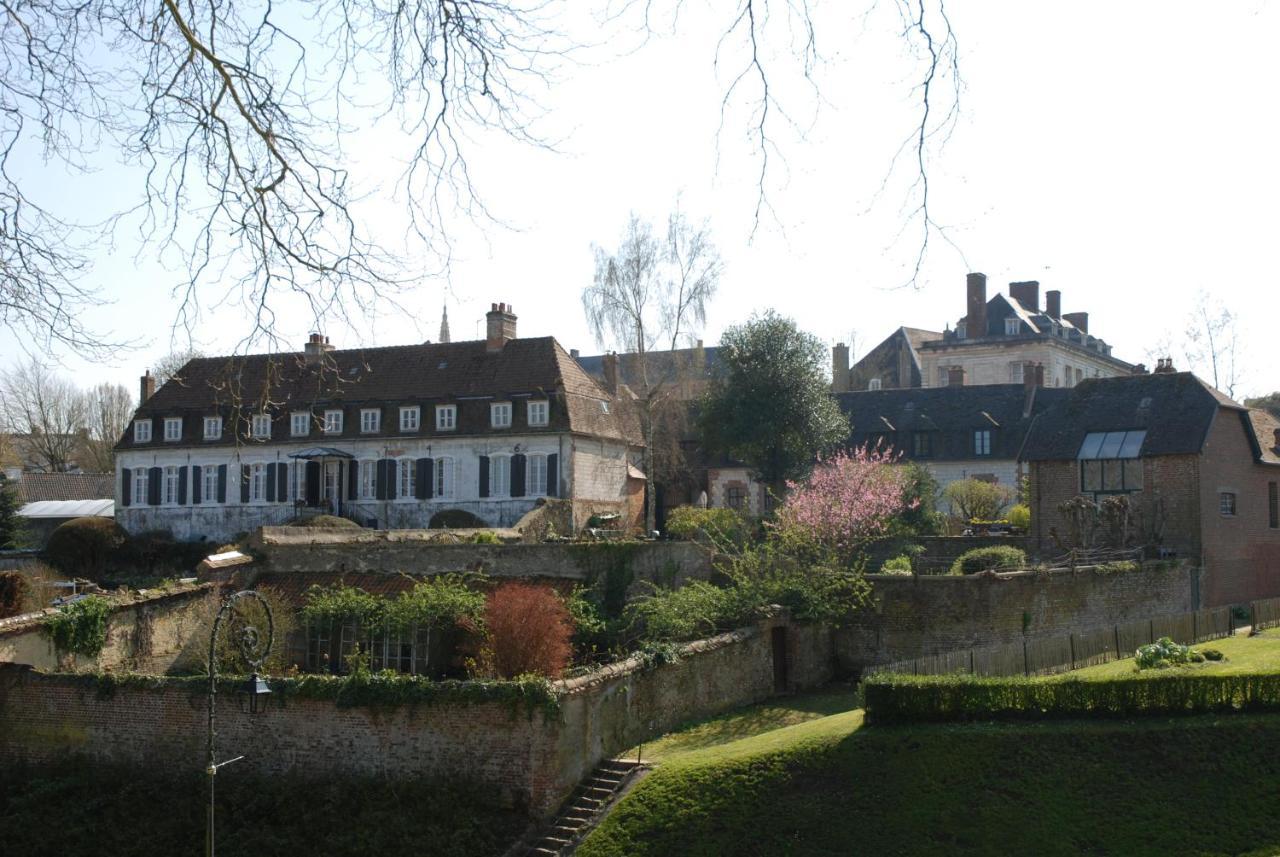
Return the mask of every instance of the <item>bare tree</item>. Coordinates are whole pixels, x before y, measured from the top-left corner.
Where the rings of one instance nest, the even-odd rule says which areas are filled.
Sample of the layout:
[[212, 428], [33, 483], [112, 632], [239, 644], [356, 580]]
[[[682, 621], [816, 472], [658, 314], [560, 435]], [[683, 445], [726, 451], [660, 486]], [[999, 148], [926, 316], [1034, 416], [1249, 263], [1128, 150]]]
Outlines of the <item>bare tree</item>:
[[0, 416], [5, 431], [14, 436], [15, 445], [25, 449], [25, 463], [38, 471], [65, 472], [77, 463], [77, 455], [82, 447], [88, 422], [87, 398], [73, 383], [55, 374], [47, 365], [32, 360], [0, 373]]
[[[632, 352], [626, 365], [632, 369], [631, 387], [638, 400], [642, 433], [645, 441], [644, 468], [646, 479], [646, 528], [651, 531], [656, 525], [655, 462], [668, 460], [672, 442], [678, 449], [679, 424], [661, 415], [673, 382], [680, 380], [658, 373], [647, 356], [661, 342], [674, 351], [683, 339], [693, 338], [695, 326], [705, 322], [707, 305], [716, 292], [723, 267], [705, 221], [693, 227], [678, 210], [668, 218], [666, 242], [655, 239], [651, 225], [632, 213], [615, 253], [594, 245], [595, 267], [594, 282], [583, 290], [583, 304], [589, 326], [600, 345]], [[681, 370], [673, 354], [669, 369], [677, 373]]]
[[156, 361], [151, 370], [156, 379], [157, 389], [173, 378], [181, 381], [180, 373], [187, 363], [194, 359], [202, 358], [206, 356], [203, 352], [193, 349], [188, 349], [170, 352]]
[[1236, 315], [1228, 308], [1212, 300], [1207, 293], [1202, 291], [1198, 295], [1195, 307], [1188, 317], [1183, 346], [1185, 356], [1190, 366], [1207, 372], [1215, 388], [1234, 398], [1238, 380], [1237, 360], [1239, 345]]
[[85, 460], [83, 465], [85, 469], [100, 473], [114, 472], [114, 448], [124, 434], [130, 423], [135, 407], [132, 395], [124, 385], [103, 383], [96, 386], [88, 394], [87, 414], [88, 424], [88, 440], [85, 446]]

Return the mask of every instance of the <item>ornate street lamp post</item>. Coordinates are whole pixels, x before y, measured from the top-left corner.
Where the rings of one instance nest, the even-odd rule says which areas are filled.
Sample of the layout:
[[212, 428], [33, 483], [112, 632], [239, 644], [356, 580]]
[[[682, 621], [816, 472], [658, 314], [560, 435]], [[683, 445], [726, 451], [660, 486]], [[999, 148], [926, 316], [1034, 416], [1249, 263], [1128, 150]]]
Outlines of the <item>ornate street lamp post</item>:
[[[219, 767], [240, 760], [241, 756], [218, 763], [215, 756], [215, 710], [217, 659], [216, 645], [220, 628], [227, 617], [232, 614], [238, 622], [232, 629], [230, 639], [245, 662], [251, 667], [252, 673], [244, 688], [249, 697], [250, 713], [257, 713], [259, 706], [259, 698], [271, 692], [266, 682], [259, 674], [263, 662], [270, 652], [274, 639], [274, 623], [270, 607], [262, 595], [253, 590], [241, 590], [229, 596], [218, 611], [214, 621], [209, 643], [209, 661], [207, 759], [208, 799], [205, 857], [214, 857], [214, 822], [215, 776]], [[266, 619], [265, 634], [242, 613], [234, 611], [235, 604], [243, 601], [259, 603]]]

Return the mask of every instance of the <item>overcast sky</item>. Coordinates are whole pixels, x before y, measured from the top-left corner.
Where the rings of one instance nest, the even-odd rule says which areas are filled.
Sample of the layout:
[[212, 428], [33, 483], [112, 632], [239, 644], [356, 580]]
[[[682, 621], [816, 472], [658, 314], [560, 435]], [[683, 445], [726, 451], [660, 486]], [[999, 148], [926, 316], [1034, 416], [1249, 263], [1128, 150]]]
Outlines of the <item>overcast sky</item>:
[[[1246, 366], [1237, 396], [1280, 389], [1273, 340], [1280, 304], [1277, 276], [1280, 122], [1278, 115], [1280, 10], [1265, 2], [1032, 3], [1022, 0], [951, 5], [963, 84], [958, 121], [944, 146], [931, 148], [931, 200], [946, 237], [934, 233], [917, 286], [903, 286], [920, 245], [908, 163], [891, 172], [894, 154], [917, 120], [919, 64], [899, 36], [896, 11], [884, 3], [863, 19], [842, 9], [818, 18], [817, 97], [778, 57], [777, 92], [796, 125], [775, 127], [778, 147], [764, 185], [771, 208], [752, 235], [758, 159], [745, 133], [743, 103], [731, 104], [719, 137], [720, 102], [735, 64], [731, 43], [718, 71], [712, 63], [723, 18], [690, 8], [672, 32], [660, 32], [646, 43], [619, 37], [589, 54], [546, 94], [542, 133], [562, 141], [555, 153], [482, 138], [472, 152], [472, 170], [486, 203], [509, 227], [460, 216], [448, 223], [456, 254], [447, 276], [425, 277], [379, 318], [325, 330], [341, 348], [435, 340], [442, 304], [447, 302], [454, 339], [475, 338], [491, 301], [513, 303], [522, 335], [554, 335], [567, 347], [594, 353], [579, 295], [592, 276], [591, 244], [616, 245], [630, 210], [661, 223], [677, 198], [689, 218], [708, 218], [727, 267], [702, 338], [713, 344], [724, 329], [770, 306], [829, 343], [856, 335], [859, 354], [902, 324], [939, 330], [964, 314], [964, 274], [983, 270], [994, 288], [1027, 278], [1063, 292], [1063, 311], [1089, 311], [1091, 332], [1113, 344], [1116, 356], [1138, 363], [1168, 335], [1179, 336], [1200, 292], [1238, 313]], [[83, 383], [120, 380], [132, 389], [148, 363], [169, 350], [178, 274], [132, 243], [130, 232], [98, 256], [93, 278], [112, 302], [94, 318], [98, 325], [147, 340], [109, 366], [62, 355], [66, 370]], [[401, 138], [381, 125], [360, 138], [351, 167], [373, 232], [402, 235], [402, 201], [395, 196]], [[195, 344], [209, 353], [228, 352], [243, 336], [244, 312], [227, 305], [206, 314]], [[127, 167], [72, 180], [50, 179], [57, 192], [110, 199], [134, 194]], [[300, 348], [311, 325], [301, 312], [280, 331]], [[430, 265], [419, 247], [404, 246], [407, 268]], [[5, 331], [0, 348], [12, 363], [19, 344]]]

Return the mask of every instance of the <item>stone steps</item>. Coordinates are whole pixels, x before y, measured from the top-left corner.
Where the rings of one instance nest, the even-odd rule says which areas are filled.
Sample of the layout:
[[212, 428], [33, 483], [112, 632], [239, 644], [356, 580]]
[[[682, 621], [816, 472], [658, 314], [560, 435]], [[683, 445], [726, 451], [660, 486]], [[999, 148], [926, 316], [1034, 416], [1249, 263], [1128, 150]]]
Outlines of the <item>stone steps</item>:
[[571, 853], [583, 833], [608, 805], [637, 768], [636, 763], [608, 760], [599, 765], [590, 775], [581, 782], [540, 837], [525, 853], [531, 857], [560, 857]]

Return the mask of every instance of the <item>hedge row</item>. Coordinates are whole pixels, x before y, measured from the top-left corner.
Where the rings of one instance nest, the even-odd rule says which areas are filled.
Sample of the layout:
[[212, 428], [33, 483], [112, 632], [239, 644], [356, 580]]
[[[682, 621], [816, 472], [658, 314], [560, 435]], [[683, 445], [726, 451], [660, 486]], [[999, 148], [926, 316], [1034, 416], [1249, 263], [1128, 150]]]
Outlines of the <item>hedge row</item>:
[[1006, 719], [1036, 719], [1103, 716], [1122, 717], [1241, 710], [1280, 710], [1280, 673], [1259, 674], [1169, 674], [1098, 681], [1071, 679], [990, 678], [967, 675], [918, 676], [886, 674], [869, 677], [864, 684], [867, 723], [890, 724]]

